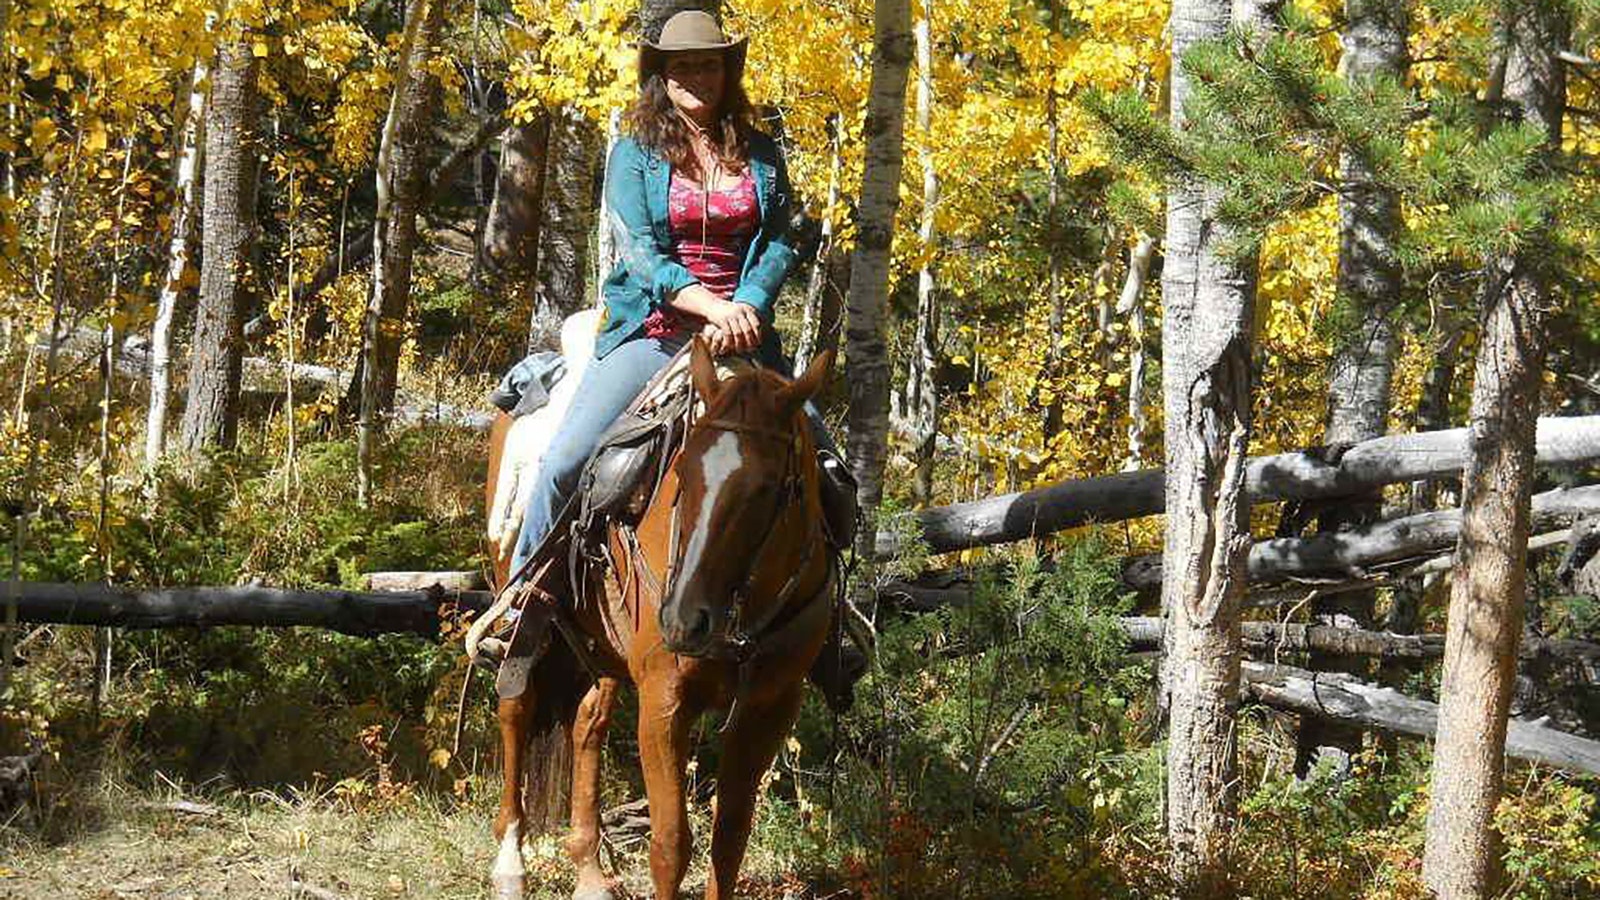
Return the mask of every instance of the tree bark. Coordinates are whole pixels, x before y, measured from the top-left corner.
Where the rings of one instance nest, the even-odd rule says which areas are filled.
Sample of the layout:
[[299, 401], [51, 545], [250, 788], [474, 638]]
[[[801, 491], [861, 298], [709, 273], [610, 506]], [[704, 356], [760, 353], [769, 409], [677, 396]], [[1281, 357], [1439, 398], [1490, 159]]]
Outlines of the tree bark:
[[[1514, 690], [1516, 648], [1523, 629], [1535, 431], [1546, 343], [1545, 310], [1551, 291], [1537, 260], [1514, 255], [1488, 261], [1482, 293], [1481, 334], [1473, 391], [1468, 465], [1463, 480], [1463, 516], [1456, 576], [1452, 584], [1423, 874], [1429, 887], [1446, 898], [1487, 898], [1494, 894], [1499, 879], [1500, 845], [1493, 818], [1501, 793], [1508, 713]], [[1558, 54], [1567, 44], [1571, 24], [1564, 6], [1538, 1], [1510, 4], [1500, 30], [1506, 45], [1505, 99], [1521, 118], [1544, 129], [1547, 154], [1560, 151], [1566, 75]], [[1536, 236], [1527, 246], [1540, 247]]]
[[194, 237], [196, 196], [205, 138], [206, 92], [210, 61], [201, 59], [194, 64], [187, 106], [187, 114], [181, 133], [167, 270], [158, 299], [156, 316], [151, 329], [149, 402], [147, 411], [144, 456], [145, 467], [155, 466], [165, 451], [168, 408], [171, 392], [171, 338], [177, 307], [186, 288], [193, 263], [192, 242]]
[[[1333, 446], [1378, 438], [1387, 431], [1393, 370], [1399, 340], [1392, 318], [1401, 301], [1402, 275], [1395, 244], [1401, 226], [1399, 199], [1394, 189], [1380, 183], [1364, 155], [1346, 150], [1341, 156], [1340, 237], [1337, 284], [1339, 302], [1350, 312], [1355, 328], [1341, 337], [1331, 364], [1324, 443]], [[1404, 0], [1347, 0], [1342, 66], [1346, 80], [1354, 86], [1369, 85], [1382, 78], [1403, 79], [1407, 62], [1407, 10]], [[1341, 772], [1348, 768], [1350, 756], [1360, 750], [1362, 731], [1315, 716], [1304, 717], [1297, 735], [1296, 774], [1305, 776], [1320, 757], [1329, 757]], [[1371, 627], [1376, 596], [1372, 591], [1350, 591], [1318, 601], [1311, 615], [1316, 623], [1342, 627]], [[1381, 516], [1383, 496], [1377, 489], [1324, 509], [1318, 527], [1327, 532], [1376, 522]], [[1368, 661], [1313, 651], [1307, 665], [1318, 671], [1340, 671], [1366, 678]]]
[[545, 210], [546, 173], [551, 142], [551, 115], [541, 110], [532, 120], [513, 124], [503, 136], [495, 189], [484, 231], [483, 255], [497, 276], [512, 279], [529, 279], [537, 272], [541, 225]]
[[[1256, 284], [1255, 260], [1228, 260], [1218, 251], [1228, 234], [1214, 214], [1222, 194], [1215, 185], [1182, 180], [1168, 189], [1163, 276], [1163, 385], [1166, 421], [1166, 530], [1164, 564], [1168, 572], [1183, 574], [1163, 582], [1162, 609], [1168, 621], [1161, 687], [1169, 724], [1165, 802], [1171, 884], [1179, 896], [1220, 896], [1228, 894], [1228, 848], [1237, 805], [1237, 716], [1240, 654], [1239, 611], [1245, 585], [1245, 561], [1250, 548], [1249, 503], [1245, 495], [1247, 451], [1251, 427], [1251, 346]], [[1172, 128], [1180, 132], [1187, 126], [1186, 104], [1193, 88], [1182, 57], [1195, 44], [1224, 36], [1230, 27], [1265, 28], [1265, 8], [1243, 0], [1234, 9], [1220, 0], [1174, 0], [1168, 22], [1172, 37]]]
[[866, 120], [863, 134], [866, 146], [860, 196], [856, 246], [853, 254], [846, 337], [849, 393], [848, 448], [864, 523], [858, 538], [861, 556], [871, 559], [874, 550], [877, 512], [882, 497], [890, 392], [890, 362], [886, 340], [890, 254], [899, 199], [898, 192], [902, 168], [906, 81], [913, 51], [909, 0], [874, 0], [874, 50]]
[[243, 352], [242, 317], [256, 288], [257, 275], [254, 271], [257, 230], [255, 212], [258, 181], [258, 64], [249, 39], [223, 42], [211, 72], [211, 92], [206, 115], [204, 209], [200, 295], [192, 346], [187, 398], [180, 437], [185, 450], [192, 453], [209, 446], [232, 447], [236, 441], [240, 370]]
[[916, 114], [922, 175], [922, 204], [919, 233], [924, 260], [918, 271], [918, 306], [904, 404], [914, 446], [915, 473], [913, 487], [913, 499], [920, 505], [929, 504], [933, 494], [934, 452], [938, 433], [939, 403], [934, 375], [937, 364], [937, 343], [940, 314], [933, 258], [937, 239], [936, 220], [939, 192], [939, 182], [932, 150], [933, 66], [933, 43], [931, 34], [932, 0], [924, 0], [922, 17], [915, 24], [915, 35], [918, 76], [916, 95]]
[[595, 172], [599, 151], [599, 136], [593, 125], [572, 112], [563, 112], [552, 119], [547, 181], [544, 192], [546, 215], [540, 231], [541, 247], [538, 256], [539, 276], [534, 286], [534, 323], [530, 330], [529, 350], [559, 348], [560, 326], [567, 316], [586, 307], [590, 301], [586, 293], [589, 233], [595, 226]]
[[1149, 422], [1145, 410], [1145, 351], [1146, 321], [1143, 295], [1156, 245], [1155, 239], [1141, 234], [1130, 253], [1128, 269], [1117, 305], [1117, 314], [1127, 318], [1129, 329], [1128, 337], [1129, 365], [1127, 396], [1129, 422], [1127, 430], [1128, 449], [1123, 471], [1136, 471], [1142, 463], [1145, 433]]
[[431, 116], [439, 95], [438, 78], [427, 68], [441, 29], [447, 0], [409, 0], [404, 34], [397, 58], [391, 102], [380, 142], [376, 176], [377, 206], [373, 228], [374, 266], [373, 289], [363, 321], [363, 358], [358, 439], [358, 493], [363, 503], [370, 501], [373, 445], [394, 405], [399, 354], [411, 288], [411, 266], [417, 238], [417, 219], [427, 172], [425, 151]]

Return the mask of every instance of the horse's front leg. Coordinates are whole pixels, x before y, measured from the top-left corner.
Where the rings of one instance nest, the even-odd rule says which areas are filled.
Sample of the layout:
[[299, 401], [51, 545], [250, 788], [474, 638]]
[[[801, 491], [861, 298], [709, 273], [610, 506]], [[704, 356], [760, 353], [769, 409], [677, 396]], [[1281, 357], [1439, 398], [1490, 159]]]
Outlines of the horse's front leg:
[[718, 774], [711, 852], [712, 874], [706, 893], [707, 900], [731, 900], [747, 846], [759, 784], [772, 763], [798, 712], [802, 695], [802, 686], [798, 684], [769, 703], [750, 707], [741, 712], [728, 732], [723, 735], [722, 756]]
[[496, 900], [521, 900], [524, 888], [524, 863], [521, 851], [524, 817], [521, 803], [526, 751], [529, 740], [529, 728], [536, 700], [533, 690], [525, 690], [520, 695], [500, 699], [497, 710], [502, 741], [503, 783], [498, 813], [494, 825], [494, 834], [500, 846], [490, 873]]
[[678, 691], [678, 686], [666, 673], [658, 672], [655, 677], [640, 684], [639, 721], [638, 727], [641, 762], [646, 785], [651, 829], [650, 859], [652, 879], [657, 900], [674, 900], [690, 862], [691, 836], [684, 793], [684, 776], [690, 749], [689, 733], [690, 725], [698, 711], [687, 708]]
[[599, 796], [602, 753], [618, 686], [617, 678], [601, 678], [589, 691], [579, 706], [573, 728], [574, 769], [571, 802], [571, 832], [566, 841], [566, 849], [577, 870], [577, 880], [573, 895], [574, 900], [612, 900], [611, 884], [600, 867], [598, 851], [601, 823]]

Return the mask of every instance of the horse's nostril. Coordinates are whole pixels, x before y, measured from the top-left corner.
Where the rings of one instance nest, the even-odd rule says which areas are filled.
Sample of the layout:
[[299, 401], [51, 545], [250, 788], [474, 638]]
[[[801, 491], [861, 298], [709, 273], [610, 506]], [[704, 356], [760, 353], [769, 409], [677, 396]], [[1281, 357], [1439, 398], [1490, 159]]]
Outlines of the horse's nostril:
[[661, 610], [661, 623], [663, 633], [671, 647], [692, 652], [711, 638], [713, 627], [713, 616], [707, 607], [698, 605], [680, 604], [677, 609], [669, 613], [670, 606]]
[[686, 637], [693, 641], [702, 640], [710, 635], [712, 627], [711, 616], [708, 609], [700, 608], [692, 611], [686, 631]]

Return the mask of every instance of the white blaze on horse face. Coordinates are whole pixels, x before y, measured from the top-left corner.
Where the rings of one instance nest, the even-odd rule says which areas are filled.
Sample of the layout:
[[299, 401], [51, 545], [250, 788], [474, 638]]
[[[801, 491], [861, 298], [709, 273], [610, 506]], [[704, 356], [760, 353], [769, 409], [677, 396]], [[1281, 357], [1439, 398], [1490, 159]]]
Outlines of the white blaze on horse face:
[[690, 536], [683, 558], [684, 568], [692, 570], [698, 563], [709, 533], [708, 524], [717, 499], [731, 477], [743, 464], [738, 435], [730, 431], [723, 431], [701, 458], [701, 466], [704, 483], [704, 491], [694, 531]]

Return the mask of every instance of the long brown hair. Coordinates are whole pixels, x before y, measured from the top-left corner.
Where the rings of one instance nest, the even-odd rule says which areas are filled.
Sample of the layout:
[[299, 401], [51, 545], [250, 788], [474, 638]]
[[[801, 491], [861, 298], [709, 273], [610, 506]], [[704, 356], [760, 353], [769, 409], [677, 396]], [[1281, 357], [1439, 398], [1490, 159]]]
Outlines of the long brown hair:
[[[692, 148], [690, 126], [674, 106], [667, 94], [665, 83], [665, 53], [652, 53], [641, 73], [639, 95], [625, 115], [625, 127], [642, 145], [657, 152], [675, 168], [700, 177], [698, 162]], [[752, 127], [750, 103], [742, 83], [743, 61], [732, 53], [724, 55], [725, 76], [723, 93], [715, 122], [708, 130], [715, 144], [718, 157], [726, 169], [732, 172], [742, 171], [748, 160], [748, 139]]]

